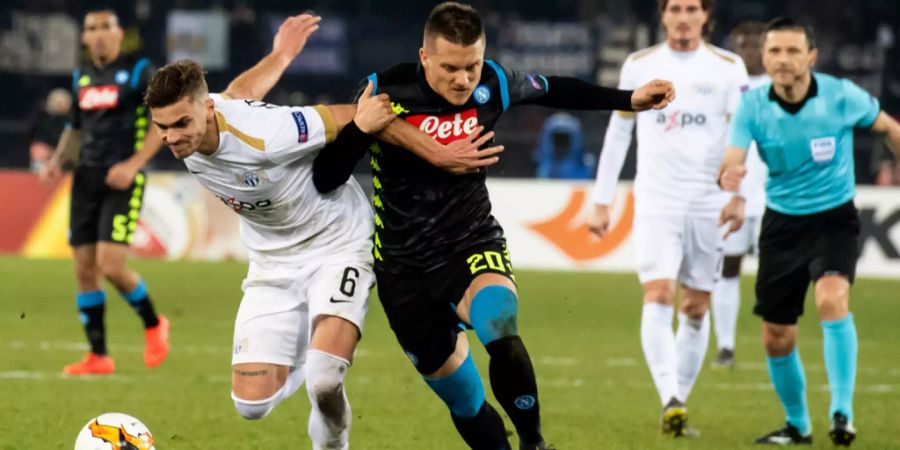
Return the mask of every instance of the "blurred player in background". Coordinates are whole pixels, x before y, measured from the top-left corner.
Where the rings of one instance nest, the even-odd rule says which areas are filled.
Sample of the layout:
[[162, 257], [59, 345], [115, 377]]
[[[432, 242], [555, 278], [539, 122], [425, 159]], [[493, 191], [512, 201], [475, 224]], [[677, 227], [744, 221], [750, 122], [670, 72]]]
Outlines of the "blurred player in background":
[[[805, 375], [796, 345], [798, 317], [803, 314], [805, 294], [811, 281], [814, 285], [815, 303], [822, 323], [825, 366], [831, 394], [829, 437], [835, 445], [850, 445], [856, 435], [853, 419], [853, 398], [857, 365], [858, 340], [853, 316], [849, 311], [849, 291], [855, 275], [860, 224], [854, 203], [855, 187], [853, 148], [853, 128], [864, 128], [886, 136], [893, 153], [900, 154], [900, 124], [880, 110], [879, 101], [852, 82], [811, 71], [817, 57], [816, 41], [812, 28], [791, 18], [778, 18], [768, 24], [764, 40], [763, 62], [773, 82], [745, 94], [732, 124], [728, 149], [718, 178], [723, 188], [737, 192], [747, 171], [744, 161], [751, 142], [756, 142], [760, 156], [768, 168], [766, 209], [759, 241], [759, 265], [754, 312], [763, 318], [763, 336], [770, 378], [787, 415], [786, 426], [757, 439], [758, 444], [812, 444], [812, 428], [807, 405]], [[722, 210], [722, 218], [733, 230], [741, 226], [744, 205], [737, 196]]]
[[71, 115], [72, 97], [70, 90], [63, 88], [55, 88], [48, 95], [43, 109], [38, 116], [34, 128], [31, 143], [29, 147], [30, 164], [32, 171], [39, 172], [41, 168], [51, 160], [55, 150], [54, 146], [64, 129]]
[[102, 279], [109, 281], [128, 302], [142, 319], [145, 331], [144, 363], [148, 368], [162, 364], [169, 351], [169, 322], [164, 316], [156, 314], [145, 283], [140, 276], [126, 266], [130, 243], [137, 226], [146, 180], [142, 167], [158, 152], [161, 142], [157, 133], [149, 128], [146, 110], [142, 103], [142, 96], [153, 69], [147, 59], [121, 54], [120, 47], [124, 35], [116, 15], [112, 10], [96, 10], [85, 14], [82, 42], [88, 49], [90, 60], [73, 72], [72, 83], [74, 104], [71, 124], [63, 131], [53, 158], [39, 171], [42, 181], [49, 183], [59, 178], [62, 166], [80, 150], [72, 184], [69, 241], [73, 248], [78, 291], [76, 298], [79, 315], [90, 344], [90, 351], [82, 361], [66, 366], [64, 372], [71, 375], [109, 374], [115, 371], [114, 360], [107, 355], [104, 321], [106, 295], [100, 285]]
[[[371, 149], [373, 173], [375, 217], [374, 256], [379, 296], [397, 340], [427, 384], [448, 405], [453, 423], [466, 443], [474, 449], [510, 449], [500, 414], [486, 401], [482, 381], [469, 350], [464, 326], [471, 326], [490, 356], [489, 374], [493, 393], [517, 429], [520, 449], [547, 449], [540, 427], [540, 408], [534, 369], [517, 327], [518, 301], [512, 266], [501, 226], [492, 215], [483, 169], [459, 175], [451, 174], [389, 143], [360, 136], [352, 158], [327, 147], [317, 158], [315, 170], [330, 180], [318, 185], [326, 191], [346, 181], [358, 159]], [[486, 40], [481, 18], [472, 6], [446, 1], [433, 9], [425, 25], [418, 63], [401, 64], [367, 77], [378, 93], [387, 93], [398, 116], [443, 143], [469, 139], [483, 128], [489, 130], [509, 107], [525, 104], [578, 109], [637, 109], [662, 108], [675, 96], [669, 82], [654, 81], [633, 91], [604, 88], [572, 78], [523, 74], [506, 69], [496, 62], [484, 59]], [[484, 151], [486, 165], [497, 160], [491, 151]]]
[[[741, 193], [745, 200], [745, 219], [742, 227], [728, 236], [725, 242], [725, 254], [722, 266], [721, 278], [717, 280], [712, 295], [712, 316], [718, 351], [713, 366], [733, 368], [736, 328], [740, 307], [740, 275], [743, 255], [756, 252], [756, 244], [758, 239], [762, 214], [765, 208], [765, 191], [766, 167], [759, 158], [755, 145], [751, 145], [746, 162], [747, 172]], [[731, 32], [731, 40], [735, 51], [745, 63], [749, 76], [749, 88], [755, 88], [771, 81], [762, 63], [762, 41], [766, 26], [763, 22], [748, 21], [740, 24]]]
[[[681, 436], [686, 433], [687, 409], [685, 404], [701, 369], [708, 344], [710, 295], [718, 275], [723, 243], [717, 220], [721, 209], [730, 197], [715, 184], [715, 175], [725, 147], [728, 119], [736, 108], [741, 94], [747, 87], [747, 72], [739, 56], [705, 43], [704, 36], [708, 31], [714, 0], [659, 0], [662, 23], [667, 33], [667, 42], [630, 54], [621, 69], [620, 88], [631, 89], [657, 77], [672, 79], [679, 99], [665, 110], [637, 114], [621, 112], [613, 114], [606, 134], [598, 168], [594, 197], [595, 209], [589, 223], [591, 230], [601, 238], [609, 231], [609, 208], [631, 139], [632, 128], [637, 120], [637, 171], [634, 187], [635, 200], [634, 237], [639, 278], [644, 291], [640, 341], [663, 407], [661, 424], [663, 432]], [[677, 333], [672, 331], [673, 308], [677, 283], [681, 286]]]
[[[232, 399], [241, 417], [259, 420], [305, 383], [311, 406], [308, 431], [314, 449], [348, 449], [351, 413], [345, 390], [345, 377], [362, 330], [374, 275], [372, 271], [372, 213], [365, 194], [353, 178], [329, 196], [317, 193], [312, 173], [313, 156], [325, 145], [342, 146], [344, 133], [337, 134], [352, 119], [357, 130], [372, 134], [390, 126], [419, 146], [440, 145], [410, 125], [392, 121], [394, 116], [386, 96], [364, 96], [357, 111], [353, 105], [302, 107], [283, 107], [261, 102], [318, 27], [320, 18], [305, 14], [286, 19], [275, 36], [272, 52], [250, 70], [239, 75], [222, 94], [209, 94], [201, 66], [191, 61], [180, 61], [161, 68], [151, 82], [145, 98], [165, 142], [200, 183], [241, 216], [241, 238], [250, 251], [250, 266], [243, 284], [244, 295], [235, 321], [232, 381]], [[477, 146], [469, 142], [468, 149], [474, 152]]]

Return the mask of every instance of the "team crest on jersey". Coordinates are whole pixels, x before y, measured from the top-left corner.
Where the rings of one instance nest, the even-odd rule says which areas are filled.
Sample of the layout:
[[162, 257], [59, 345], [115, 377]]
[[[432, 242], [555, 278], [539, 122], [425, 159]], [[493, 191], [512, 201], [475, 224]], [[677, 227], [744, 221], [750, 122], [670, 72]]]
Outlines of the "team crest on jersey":
[[447, 144], [472, 134], [478, 126], [478, 117], [476, 109], [472, 108], [464, 111], [438, 116], [422, 114], [407, 116], [403, 118], [409, 123], [413, 125], [442, 144]]
[[477, 87], [474, 91], [473, 95], [475, 102], [481, 105], [485, 104], [491, 99], [491, 94], [490, 90], [487, 86], [482, 84]]
[[268, 180], [265, 174], [261, 169], [257, 171], [250, 171], [240, 174], [235, 174], [235, 178], [238, 185], [250, 187], [255, 187]]
[[294, 120], [297, 127], [298, 133], [298, 143], [304, 143], [308, 141], [308, 136], [309, 134], [307, 122], [302, 112], [298, 111], [293, 111], [292, 116]]
[[129, 78], [129, 73], [125, 70], [119, 70], [115, 75], [115, 79], [116, 83], [121, 84], [126, 84]]
[[253, 187], [258, 185], [260, 181], [258, 176], [255, 173], [249, 172], [244, 174], [243, 175], [243, 184], [246, 186]]
[[118, 106], [119, 92], [119, 87], [116, 85], [103, 85], [101, 86], [93, 86], [80, 89], [78, 94], [79, 100], [79, 108], [86, 111], [94, 110], [109, 109], [113, 109]]

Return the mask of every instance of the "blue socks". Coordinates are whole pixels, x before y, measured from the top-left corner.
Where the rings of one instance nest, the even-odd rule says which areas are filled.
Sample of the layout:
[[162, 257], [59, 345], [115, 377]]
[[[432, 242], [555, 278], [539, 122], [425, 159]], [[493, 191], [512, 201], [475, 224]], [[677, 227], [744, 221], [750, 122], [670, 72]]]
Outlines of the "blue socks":
[[139, 280], [137, 284], [133, 290], [129, 292], [120, 292], [123, 297], [131, 306], [134, 310], [141, 318], [144, 323], [145, 329], [157, 326], [159, 322], [151, 301], [149, 297], [147, 287], [143, 280]]
[[767, 357], [767, 363], [769, 374], [779, 398], [787, 414], [787, 422], [797, 428], [803, 436], [811, 433], [811, 425], [806, 398], [806, 382], [803, 368], [798, 351], [795, 347], [790, 354], [780, 357]]
[[836, 412], [841, 412], [852, 422], [853, 418], [852, 405], [855, 385], [857, 366], [858, 340], [852, 313], [842, 319], [831, 321], [822, 321], [825, 365], [831, 394], [831, 403], [829, 411], [829, 419]]
[[84, 327], [86, 336], [90, 344], [91, 352], [100, 355], [105, 355], [107, 351], [105, 341], [105, 331], [104, 320], [106, 293], [101, 290], [81, 292], [76, 294], [76, 302], [79, 313], [79, 317], [80, 321]]
[[462, 418], [471, 418], [477, 415], [485, 402], [485, 390], [470, 351], [463, 363], [453, 374], [443, 378], [435, 379], [425, 378], [425, 381], [431, 388], [447, 405], [453, 415]]
[[482, 288], [473, 298], [470, 306], [469, 317], [472, 326], [481, 342], [485, 345], [504, 337], [517, 336], [517, 299], [514, 293], [506, 286], [493, 285]]

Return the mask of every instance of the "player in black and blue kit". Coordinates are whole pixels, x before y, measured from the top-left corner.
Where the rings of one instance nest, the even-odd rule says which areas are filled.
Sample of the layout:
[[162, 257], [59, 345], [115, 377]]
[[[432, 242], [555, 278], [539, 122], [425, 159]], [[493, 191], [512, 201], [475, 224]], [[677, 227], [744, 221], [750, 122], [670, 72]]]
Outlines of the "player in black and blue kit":
[[69, 239], [74, 255], [78, 292], [76, 296], [80, 319], [84, 326], [91, 350], [83, 360], [65, 367], [64, 372], [71, 375], [114, 373], [114, 361], [107, 355], [104, 324], [105, 294], [100, 287], [101, 277], [109, 281], [123, 296], [143, 320], [146, 344], [144, 358], [146, 366], [153, 367], [162, 363], [169, 351], [168, 336], [169, 326], [165, 316], [156, 315], [145, 284], [139, 275], [126, 267], [128, 248], [137, 226], [146, 180], [142, 168], [160, 148], [161, 141], [155, 131], [149, 129], [149, 118], [141, 98], [154, 69], [147, 59], [119, 53], [123, 35], [115, 13], [108, 10], [97, 10], [86, 13], [82, 42], [89, 50], [91, 61], [83, 64], [73, 72], [72, 85], [74, 103], [72, 120], [62, 135], [55, 156], [40, 172], [42, 180], [48, 182], [59, 177], [61, 166], [80, 148], [72, 186]]
[[[517, 429], [521, 449], [548, 449], [541, 434], [538, 392], [532, 363], [517, 329], [518, 303], [512, 265], [501, 226], [492, 215], [483, 169], [462, 175], [448, 173], [408, 151], [368, 137], [349, 124], [337, 139], [347, 144], [324, 149], [314, 164], [314, 179], [320, 191], [327, 191], [345, 182], [358, 158], [370, 149], [373, 172], [375, 221], [374, 254], [379, 296], [398, 341], [426, 382], [448, 406], [455, 426], [467, 444], [474, 449], [510, 449], [500, 415], [486, 402], [481, 380], [470, 353], [464, 328], [470, 325], [490, 355], [490, 381], [495, 395]], [[604, 88], [570, 78], [522, 74], [505, 69], [496, 61], [484, 60], [485, 38], [480, 17], [472, 7], [448, 1], [434, 8], [426, 24], [419, 64], [402, 64], [368, 77], [376, 93], [389, 95], [395, 114], [445, 145], [493, 128], [502, 113], [514, 105], [533, 104], [559, 108], [637, 110], [664, 107], [675, 96], [671, 83], [655, 81], [635, 92]]]

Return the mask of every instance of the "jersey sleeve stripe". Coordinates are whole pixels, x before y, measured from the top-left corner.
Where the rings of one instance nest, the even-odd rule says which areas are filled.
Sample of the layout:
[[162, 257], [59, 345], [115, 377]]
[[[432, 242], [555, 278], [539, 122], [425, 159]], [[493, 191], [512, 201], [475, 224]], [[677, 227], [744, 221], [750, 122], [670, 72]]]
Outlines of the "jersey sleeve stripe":
[[72, 76], [72, 92], [76, 99], [78, 98], [77, 94], [78, 88], [78, 83], [80, 76], [80, 69], [77, 69], [73, 71]]
[[504, 111], [508, 109], [510, 101], [509, 97], [508, 82], [506, 75], [502, 68], [495, 61], [491, 60], [484, 61], [496, 72], [499, 82], [500, 91], [501, 95], [502, 109]]
[[140, 75], [143, 70], [149, 63], [149, 59], [145, 58], [141, 58], [135, 65], [132, 72], [130, 80], [132, 89], [137, 89], [139, 85], [140, 81]]
[[337, 126], [330, 109], [323, 105], [316, 105], [314, 108], [321, 118], [325, 129], [325, 142], [329, 143], [334, 141], [337, 135]]
[[377, 73], [373, 73], [369, 75], [368, 74], [367, 79], [373, 83], [372, 95], [376, 95], [378, 88], [378, 78]]
[[248, 135], [239, 130], [227, 123], [223, 115], [217, 110], [215, 114], [217, 124], [220, 132], [227, 131], [251, 147], [261, 152], [265, 152], [265, 144], [264, 140]]
[[623, 118], [630, 119], [636, 118], [635, 117], [635, 112], [631, 111], [622, 111], [616, 110], [614, 113]]

